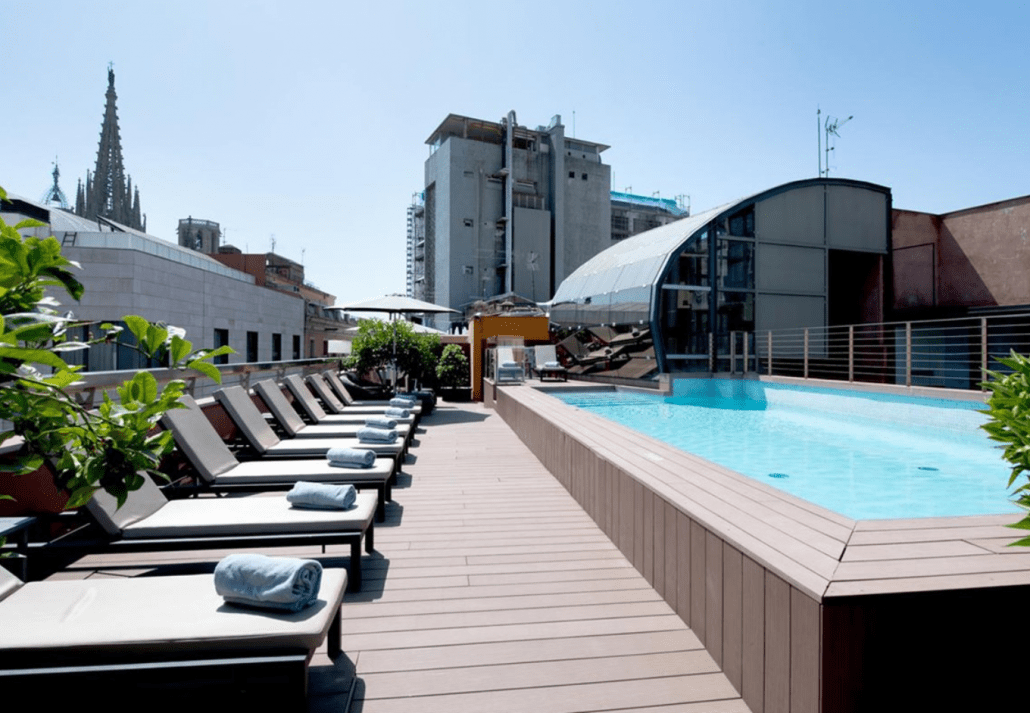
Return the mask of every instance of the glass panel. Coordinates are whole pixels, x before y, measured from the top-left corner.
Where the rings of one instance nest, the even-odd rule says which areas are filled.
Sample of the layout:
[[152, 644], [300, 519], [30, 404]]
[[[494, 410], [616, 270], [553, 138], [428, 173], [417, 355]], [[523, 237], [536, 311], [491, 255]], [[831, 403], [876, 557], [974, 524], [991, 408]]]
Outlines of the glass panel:
[[745, 331], [750, 332], [754, 331], [754, 294], [741, 292], [720, 292], [718, 296], [718, 332], [722, 338], [728, 339], [727, 334], [731, 331]]
[[754, 289], [755, 279], [754, 252], [754, 244], [750, 242], [729, 240], [718, 240], [718, 259], [719, 285], [726, 288]]

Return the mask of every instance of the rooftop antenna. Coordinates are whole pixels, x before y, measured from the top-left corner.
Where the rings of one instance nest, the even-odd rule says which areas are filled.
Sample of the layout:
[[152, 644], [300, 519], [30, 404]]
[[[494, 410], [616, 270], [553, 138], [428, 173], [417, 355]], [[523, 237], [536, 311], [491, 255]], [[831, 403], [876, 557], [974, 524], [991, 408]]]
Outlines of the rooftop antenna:
[[306, 250], [306, 248], [302, 248], [301, 253], [301, 265], [303, 268], [304, 264], [304, 258]]
[[271, 234], [270, 240], [271, 248], [271, 252], [275, 252], [276, 243], [275, 234]]
[[836, 147], [830, 145], [831, 141], [830, 137], [833, 136], [839, 137], [838, 129], [851, 120], [854, 116], [850, 116], [843, 120], [827, 115], [825, 122], [826, 146], [825, 145], [826, 158], [824, 174], [828, 178], [830, 169], [829, 162], [829, 152]]
[[576, 136], [576, 112], [577, 111], [573, 110], [573, 130], [572, 134], [574, 139]]

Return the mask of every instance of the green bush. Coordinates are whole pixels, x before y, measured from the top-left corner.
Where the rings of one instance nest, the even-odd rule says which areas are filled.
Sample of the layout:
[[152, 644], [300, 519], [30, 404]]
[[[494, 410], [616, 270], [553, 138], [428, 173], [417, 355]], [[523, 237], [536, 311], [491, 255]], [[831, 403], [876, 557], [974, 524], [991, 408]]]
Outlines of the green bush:
[[391, 366], [396, 355], [399, 379], [403, 374], [420, 383], [432, 379], [436, 362], [435, 355], [440, 343], [439, 336], [431, 333], [420, 333], [415, 331], [412, 324], [406, 321], [385, 322], [380, 320], [366, 319], [359, 321], [358, 332], [352, 343], [352, 352], [345, 365], [362, 374]]
[[[989, 416], [989, 421], [983, 427], [993, 440], [1005, 444], [1004, 458], [1013, 466], [1007, 486], [1012, 487], [1022, 474], [1029, 479], [1013, 491], [1014, 502], [1029, 513], [1012, 527], [1030, 531], [1030, 359], [1013, 351], [1008, 358], [997, 359], [999, 363], [1011, 369], [1011, 373], [987, 372], [988, 380], [981, 385], [992, 393], [983, 412]], [[1030, 535], [1011, 544], [1030, 547]]]
[[[186, 382], [175, 379], [161, 389], [152, 374], [140, 371], [117, 388], [119, 400], [114, 402], [107, 393], [96, 411], [77, 402], [67, 389], [79, 380], [79, 367], [65, 363], [62, 353], [89, 348], [94, 343], [119, 341], [121, 328], [100, 324], [103, 335], [86, 342], [70, 342], [66, 337], [69, 327], [85, 326], [70, 313], [59, 315], [53, 308], [57, 303], [44, 295], [47, 287], [61, 288], [77, 301], [84, 291], [69, 269], [79, 266], [62, 256], [60, 244], [53, 238], [23, 238], [18, 231], [45, 225], [30, 219], [11, 226], [0, 218], [0, 418], [12, 423], [12, 430], [0, 434], [0, 442], [17, 435], [25, 442], [15, 462], [2, 468], [9, 472], [28, 474], [48, 462], [59, 487], [70, 492], [69, 508], [81, 506], [100, 488], [116, 497], [120, 506], [131, 491], [140, 488], [147, 473], [165, 477], [156, 471], [162, 457], [174, 447], [170, 432], [153, 432], [162, 415], [179, 404]], [[219, 371], [207, 360], [233, 351], [228, 347], [196, 351], [181, 331], [151, 323], [141, 317], [129, 316], [123, 318], [135, 340], [131, 346], [150, 358], [165, 359], [171, 368], [191, 368], [220, 381]], [[7, 196], [0, 187], [0, 202]]]
[[470, 385], [469, 370], [469, 362], [461, 347], [455, 344], [445, 346], [436, 367], [436, 376], [441, 387], [466, 387]]

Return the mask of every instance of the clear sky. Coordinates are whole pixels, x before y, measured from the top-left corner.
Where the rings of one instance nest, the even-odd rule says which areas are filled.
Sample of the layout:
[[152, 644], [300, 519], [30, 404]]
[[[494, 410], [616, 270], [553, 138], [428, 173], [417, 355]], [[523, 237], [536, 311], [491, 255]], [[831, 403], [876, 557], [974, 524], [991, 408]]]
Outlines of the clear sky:
[[601, 157], [612, 166], [613, 189], [666, 197], [687, 194], [694, 212], [818, 172], [816, 109], [847, 122], [830, 157], [831, 174], [890, 186], [896, 207], [940, 213], [1030, 194], [1030, 3], [1017, 0], [971, 2], [758, 0], [506, 3], [309, 1], [0, 0], [0, 78], [5, 105], [0, 125], [0, 182], [8, 191], [38, 200], [48, 188], [56, 155], [64, 191], [73, 202], [77, 183], [95, 163], [109, 62], [114, 64], [124, 164], [139, 192], [151, 235], [174, 241], [178, 219], [190, 216], [220, 222], [229, 242], [248, 252], [275, 251], [305, 264], [307, 279], [345, 303], [404, 290], [406, 207], [423, 184], [426, 139], [449, 112], [495, 121], [514, 108], [520, 123], [535, 128], [560, 113], [569, 134], [612, 146]]

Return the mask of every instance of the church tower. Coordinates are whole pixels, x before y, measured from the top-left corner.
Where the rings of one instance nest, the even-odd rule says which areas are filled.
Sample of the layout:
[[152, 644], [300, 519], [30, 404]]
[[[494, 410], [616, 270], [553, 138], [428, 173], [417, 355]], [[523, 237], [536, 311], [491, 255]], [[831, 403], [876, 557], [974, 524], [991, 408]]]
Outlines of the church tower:
[[145, 231], [145, 220], [140, 211], [138, 187], [133, 189], [131, 178], [126, 176], [123, 163], [116, 105], [113, 68], [109, 66], [105, 108], [95, 168], [91, 175], [88, 171], [84, 189], [81, 183], [77, 191], [75, 213], [92, 220], [102, 217], [138, 230]]

